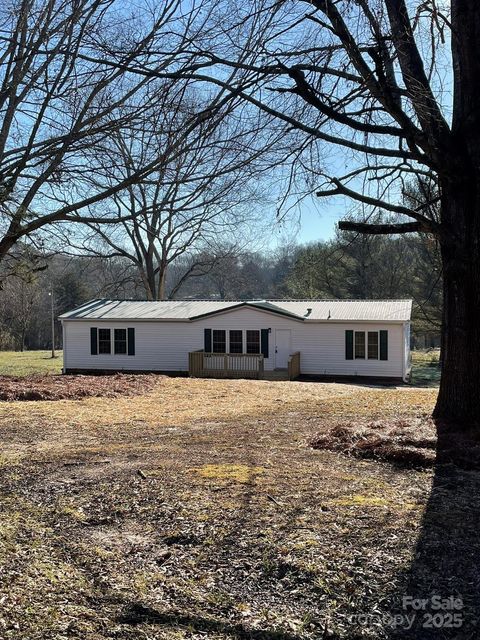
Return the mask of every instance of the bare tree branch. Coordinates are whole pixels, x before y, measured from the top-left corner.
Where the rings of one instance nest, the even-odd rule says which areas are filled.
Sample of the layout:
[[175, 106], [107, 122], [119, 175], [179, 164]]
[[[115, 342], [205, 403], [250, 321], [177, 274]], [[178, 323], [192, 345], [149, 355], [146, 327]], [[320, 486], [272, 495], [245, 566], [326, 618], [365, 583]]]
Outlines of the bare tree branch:
[[423, 228], [422, 224], [418, 222], [407, 223], [377, 224], [373, 224], [350, 221], [340, 221], [338, 224], [338, 228], [342, 231], [353, 231], [360, 234], [377, 235], [386, 235], [425, 232], [430, 232], [430, 228]]

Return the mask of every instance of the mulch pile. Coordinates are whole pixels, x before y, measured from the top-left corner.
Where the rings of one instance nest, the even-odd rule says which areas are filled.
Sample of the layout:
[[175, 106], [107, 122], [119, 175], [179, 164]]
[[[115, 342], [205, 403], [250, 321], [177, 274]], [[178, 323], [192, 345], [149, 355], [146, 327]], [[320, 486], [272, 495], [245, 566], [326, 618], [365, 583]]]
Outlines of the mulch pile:
[[429, 418], [422, 417], [413, 419], [380, 420], [367, 422], [338, 422], [325, 433], [319, 434], [311, 443], [312, 448], [340, 452], [358, 458], [386, 461], [402, 467], [428, 468], [434, 465], [436, 457], [436, 446], [437, 440], [434, 422]]
[[106, 376], [84, 375], [34, 375], [23, 377], [0, 376], [0, 401], [22, 401], [41, 400], [39, 401], [73, 400], [91, 397], [111, 397], [140, 395], [151, 390], [161, 377], [153, 374], [146, 375], [138, 374], [115, 374]]

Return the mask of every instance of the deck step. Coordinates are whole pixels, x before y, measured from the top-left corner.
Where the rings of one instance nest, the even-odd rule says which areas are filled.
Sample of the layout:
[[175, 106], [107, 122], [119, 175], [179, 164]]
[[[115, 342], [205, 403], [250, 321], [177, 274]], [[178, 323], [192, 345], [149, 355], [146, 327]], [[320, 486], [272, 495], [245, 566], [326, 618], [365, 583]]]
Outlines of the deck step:
[[267, 380], [276, 381], [287, 381], [289, 380], [288, 371], [286, 370], [275, 370], [271, 371], [264, 371], [263, 378], [263, 379]]

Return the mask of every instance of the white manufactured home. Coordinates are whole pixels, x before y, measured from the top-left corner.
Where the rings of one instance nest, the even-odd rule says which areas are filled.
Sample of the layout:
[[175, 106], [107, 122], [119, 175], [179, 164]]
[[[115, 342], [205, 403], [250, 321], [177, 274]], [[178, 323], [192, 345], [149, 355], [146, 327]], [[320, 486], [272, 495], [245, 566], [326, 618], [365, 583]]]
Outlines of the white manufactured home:
[[146, 371], [216, 377], [296, 378], [300, 376], [331, 377], [365, 377], [400, 381], [408, 378], [410, 371], [410, 336], [411, 300], [312, 300], [212, 301], [128, 301], [102, 299], [90, 301], [79, 308], [62, 315], [65, 373], [112, 371]]

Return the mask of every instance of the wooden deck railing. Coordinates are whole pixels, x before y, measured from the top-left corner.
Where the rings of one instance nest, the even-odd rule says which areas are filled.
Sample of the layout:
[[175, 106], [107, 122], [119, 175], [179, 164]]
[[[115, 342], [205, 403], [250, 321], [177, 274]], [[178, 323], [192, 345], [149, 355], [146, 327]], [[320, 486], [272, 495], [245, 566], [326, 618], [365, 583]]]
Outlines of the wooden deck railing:
[[290, 355], [288, 363], [288, 374], [289, 380], [293, 380], [297, 379], [300, 375], [300, 353], [298, 351]]
[[189, 353], [189, 375], [192, 377], [200, 377], [203, 369], [203, 360], [204, 350], [200, 350]]
[[189, 353], [189, 374], [191, 377], [240, 378], [262, 378], [264, 371], [264, 356], [260, 354], [237, 354], [209, 353], [202, 350]]

